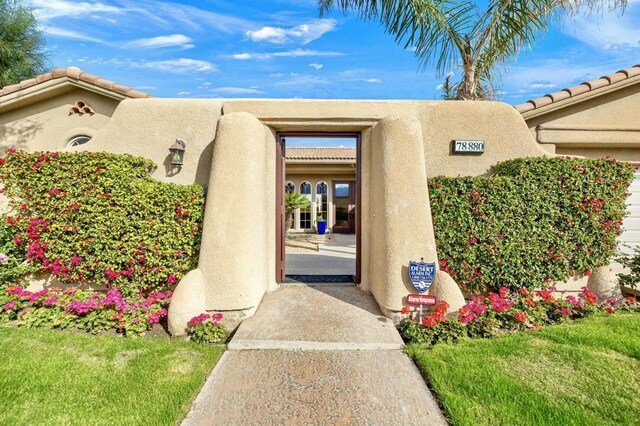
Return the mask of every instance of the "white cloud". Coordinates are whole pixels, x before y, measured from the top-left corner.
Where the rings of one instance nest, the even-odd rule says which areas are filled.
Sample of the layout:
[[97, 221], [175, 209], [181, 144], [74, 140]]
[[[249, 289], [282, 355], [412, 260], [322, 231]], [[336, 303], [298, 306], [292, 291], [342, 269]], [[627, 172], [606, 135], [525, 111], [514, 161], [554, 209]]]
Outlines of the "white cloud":
[[233, 58], [239, 60], [248, 60], [253, 58], [252, 54], [246, 53], [239, 53], [241, 54], [236, 54], [232, 55]]
[[266, 42], [276, 44], [281, 44], [297, 42], [306, 44], [321, 37], [326, 33], [335, 29], [336, 25], [336, 20], [332, 19], [319, 19], [312, 22], [288, 28], [265, 26], [258, 30], [250, 30], [245, 33], [250, 40], [257, 42]]
[[[224, 33], [231, 34], [244, 32], [255, 27], [255, 23], [231, 15], [213, 12], [192, 6], [171, 2], [152, 0], [146, 0], [142, 2], [134, 0], [117, 0], [110, 4], [98, 2], [58, 0], [28, 0], [28, 5], [33, 7], [38, 18], [42, 21], [47, 21], [87, 17], [124, 28], [140, 30], [140, 22], [144, 22], [145, 28], [150, 29], [160, 28], [165, 29], [185, 28], [197, 31], [205, 31], [211, 29]], [[117, 21], [114, 16], [118, 17]]]
[[182, 96], [189, 95], [192, 93], [188, 91], [181, 91], [177, 93], [178, 96]]
[[600, 50], [615, 51], [627, 51], [630, 49], [640, 49], [640, 26], [637, 25], [640, 18], [640, 2], [636, 1], [630, 0], [625, 13], [621, 15], [617, 12], [598, 14], [581, 15], [577, 16], [564, 26], [563, 30], [568, 35], [581, 41], [590, 46]]
[[193, 48], [192, 39], [186, 35], [180, 34], [172, 34], [172, 35], [152, 37], [150, 38], [142, 38], [125, 43], [123, 47], [128, 48], [154, 48], [175, 47], [179, 47], [186, 49]]
[[323, 64], [313, 63], [312, 63], [308, 65], [308, 66], [317, 70], [318, 70], [322, 69], [324, 65]]
[[344, 53], [331, 51], [322, 51], [298, 48], [293, 50], [267, 53], [249, 53], [247, 52], [235, 54], [231, 56], [234, 59], [240, 60], [261, 59], [259, 60], [271, 59], [275, 57], [333, 57], [344, 56]]
[[375, 78], [371, 78], [363, 80], [368, 83], [382, 83], [382, 80]]
[[292, 86], [307, 87], [319, 85], [323, 85], [332, 84], [332, 82], [326, 79], [315, 76], [309, 75], [301, 75], [297, 73], [289, 73], [290, 78], [285, 80], [279, 81], [273, 84], [277, 86]]
[[265, 92], [258, 90], [254, 88], [230, 87], [221, 87], [217, 88], [211, 89], [211, 92], [222, 94], [235, 95], [250, 95], [254, 94], [257, 95], [261, 94], [265, 94]]
[[544, 80], [537, 80], [529, 83], [527, 86], [528, 89], [551, 89], [556, 87], [556, 85], [548, 81]]
[[129, 64], [133, 67], [140, 68], [146, 68], [161, 71], [179, 74], [202, 73], [207, 73], [217, 71], [217, 67], [213, 64], [207, 61], [183, 58], [177, 58], [179, 59], [174, 59], [154, 61], [134, 61]]
[[28, 3], [33, 7], [38, 18], [42, 20], [48, 20], [59, 17], [68, 17], [86, 15], [94, 15], [98, 13], [112, 13], [117, 14], [122, 12], [121, 8], [98, 2], [93, 3], [80, 1], [76, 2], [61, 0], [32, 0]]
[[45, 33], [51, 36], [64, 38], [76, 40], [80, 40], [103, 44], [107, 44], [105, 41], [97, 38], [88, 36], [82, 33], [57, 27], [48, 27], [45, 29]]

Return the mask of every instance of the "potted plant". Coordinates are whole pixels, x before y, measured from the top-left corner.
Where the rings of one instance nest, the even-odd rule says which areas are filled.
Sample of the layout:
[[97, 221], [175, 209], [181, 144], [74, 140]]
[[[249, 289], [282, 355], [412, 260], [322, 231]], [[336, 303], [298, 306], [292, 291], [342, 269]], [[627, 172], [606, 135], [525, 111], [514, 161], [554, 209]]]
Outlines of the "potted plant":
[[293, 214], [296, 209], [304, 209], [310, 206], [310, 201], [305, 195], [296, 193], [291, 193], [287, 192], [285, 195], [285, 201], [286, 233], [290, 230], [293, 224]]
[[317, 231], [319, 235], [325, 235], [326, 231], [326, 220], [320, 215], [319, 215], [316, 220], [317, 224]]

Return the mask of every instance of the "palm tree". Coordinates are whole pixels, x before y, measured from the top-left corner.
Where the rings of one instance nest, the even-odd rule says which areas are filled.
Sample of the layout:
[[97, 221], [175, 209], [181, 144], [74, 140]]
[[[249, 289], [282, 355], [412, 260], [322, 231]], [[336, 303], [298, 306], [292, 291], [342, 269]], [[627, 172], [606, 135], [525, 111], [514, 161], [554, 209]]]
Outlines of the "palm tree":
[[395, 36], [396, 42], [404, 42], [405, 47], [413, 47], [423, 67], [435, 60], [437, 72], [441, 75], [459, 66], [462, 74], [461, 81], [456, 84], [456, 99], [465, 100], [484, 99], [493, 92], [493, 80], [497, 67], [504, 66], [507, 61], [516, 57], [522, 46], [533, 43], [538, 32], [547, 29], [552, 20], [562, 12], [575, 13], [582, 4], [591, 10], [598, 10], [604, 7], [624, 9], [628, 0], [489, 0], [485, 10], [481, 11], [473, 0], [318, 0], [321, 16], [335, 7], [345, 13], [350, 10], [356, 11], [362, 19], [377, 19], [384, 25], [387, 32]]
[[293, 218], [293, 212], [297, 209], [307, 209], [310, 205], [310, 201], [305, 195], [297, 193], [291, 192], [286, 192], [285, 197], [285, 206], [286, 228], [287, 233], [292, 226]]

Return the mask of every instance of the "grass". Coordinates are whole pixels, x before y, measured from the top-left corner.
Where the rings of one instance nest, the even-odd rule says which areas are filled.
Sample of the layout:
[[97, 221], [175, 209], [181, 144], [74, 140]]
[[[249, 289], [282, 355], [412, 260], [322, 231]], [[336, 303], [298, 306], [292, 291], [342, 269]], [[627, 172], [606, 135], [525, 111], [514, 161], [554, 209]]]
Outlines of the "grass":
[[441, 402], [446, 414], [454, 425], [623, 425], [640, 424], [640, 314], [618, 313], [612, 316], [597, 316], [576, 322], [545, 328], [538, 332], [514, 334], [492, 339], [473, 339], [454, 344], [441, 344], [429, 349], [411, 346], [407, 349]]
[[189, 342], [157, 338], [122, 338], [114, 336], [95, 336], [57, 331], [0, 327], [0, 351], [2, 358], [0, 365], [0, 424], [41, 424], [122, 425], [135, 424], [172, 425], [185, 416], [193, 399], [224, 350], [223, 346], [213, 347], [199, 346]]

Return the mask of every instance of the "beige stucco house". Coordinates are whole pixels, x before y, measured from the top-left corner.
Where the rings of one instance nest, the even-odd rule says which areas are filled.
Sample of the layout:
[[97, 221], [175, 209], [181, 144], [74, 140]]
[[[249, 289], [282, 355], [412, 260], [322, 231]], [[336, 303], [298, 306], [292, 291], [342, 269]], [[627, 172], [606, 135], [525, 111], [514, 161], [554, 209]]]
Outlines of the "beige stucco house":
[[[387, 317], [398, 316], [407, 294], [414, 291], [406, 270], [410, 259], [438, 262], [426, 179], [435, 176], [486, 176], [495, 163], [519, 157], [554, 155], [535, 139], [539, 138], [513, 106], [497, 102], [251, 99], [159, 99], [72, 69], [56, 71], [2, 90], [0, 98], [0, 144], [30, 150], [57, 149], [103, 151], [144, 156], [159, 165], [152, 175], [158, 180], [182, 184], [208, 184], [203, 234], [198, 267], [187, 274], [176, 287], [169, 311], [169, 327], [176, 334], [183, 334], [188, 320], [204, 311], [224, 311], [227, 317], [243, 318], [254, 313], [265, 292], [275, 290], [283, 279], [284, 231], [284, 206], [282, 199], [288, 182], [310, 194], [317, 209], [324, 211], [322, 184], [318, 203], [318, 184], [327, 183], [327, 214], [332, 209], [334, 183], [355, 181], [357, 280], [361, 290], [371, 293]], [[283, 149], [282, 134], [358, 135], [354, 174], [353, 152], [310, 152]], [[448, 274], [439, 270], [430, 293], [449, 302], [453, 310], [465, 303], [459, 288]], [[186, 143], [183, 165], [173, 166], [168, 148], [178, 139]], [[471, 153], [452, 150], [455, 141], [484, 141], [483, 150]], [[69, 144], [77, 134], [92, 138], [85, 144]]]
[[[573, 155], [597, 158], [610, 157], [640, 166], [640, 63], [627, 69], [537, 98], [516, 106], [525, 120], [534, 139], [547, 151], [562, 155]], [[630, 188], [629, 207], [629, 215], [623, 224], [624, 232], [620, 240], [625, 244], [640, 245], [640, 172], [636, 172], [636, 177]]]
[[51, 72], [23, 82], [0, 89], [0, 148], [7, 147], [30, 150], [58, 150], [67, 147], [85, 143], [107, 124], [119, 103], [124, 99], [135, 98], [147, 98], [151, 95], [118, 84], [84, 72], [76, 68], [55, 69]]
[[319, 216], [327, 221], [327, 227], [335, 232], [355, 232], [355, 222], [354, 218], [356, 179], [356, 148], [334, 147], [316, 147], [310, 148], [286, 147], [286, 191], [299, 193], [307, 196], [311, 203], [310, 208], [294, 212], [292, 231], [296, 232], [314, 232], [317, 228], [317, 220]]

